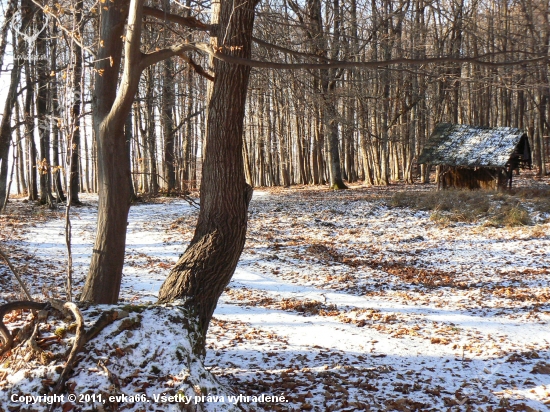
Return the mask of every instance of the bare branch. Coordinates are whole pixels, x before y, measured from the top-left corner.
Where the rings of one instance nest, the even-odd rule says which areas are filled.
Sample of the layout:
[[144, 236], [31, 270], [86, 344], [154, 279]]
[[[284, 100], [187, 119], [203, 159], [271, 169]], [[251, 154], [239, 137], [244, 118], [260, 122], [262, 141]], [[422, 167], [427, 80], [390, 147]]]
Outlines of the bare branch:
[[283, 53], [301, 57], [312, 58], [329, 62], [339, 62], [329, 58], [325, 56], [316, 55], [314, 54], [301, 52], [290, 49], [270, 43], [255, 37], [252, 37], [253, 42], [261, 46], [283, 52]]
[[179, 54], [179, 57], [183, 59], [185, 61], [193, 68], [196, 73], [202, 76], [211, 81], [214, 81], [214, 77], [206, 71], [205, 71], [203, 67], [196, 63], [194, 61], [190, 56], [183, 54]]
[[[95, 58], [96, 56], [93, 50], [89, 47], [85, 46], [79, 37], [77, 31], [68, 29], [61, 21], [58, 16], [54, 13], [50, 7], [46, 7], [36, 0], [31, 0], [37, 7], [41, 9], [43, 13], [54, 18], [58, 23], [58, 27], [66, 34], [70, 37], [73, 42], [74, 42], [84, 50], [86, 50], [91, 56]], [[130, 0], [126, 0], [127, 3]]]
[[183, 52], [192, 51], [198, 51], [199, 49], [194, 45], [190, 43], [184, 43], [182, 44], [158, 50], [154, 52], [146, 54], [142, 54], [142, 57], [140, 63], [140, 71], [144, 70], [148, 66], [155, 64], [161, 61], [177, 55], [184, 56]]
[[173, 14], [164, 12], [165, 11], [150, 7], [144, 5], [143, 10], [143, 14], [149, 16], [154, 17], [159, 19], [176, 23], [186, 27], [195, 29], [203, 31], [212, 31], [215, 26], [201, 22], [201, 21], [193, 17], [186, 17]]
[[9, 331], [3, 322], [3, 317], [10, 311], [26, 309], [31, 310], [41, 310], [45, 309], [48, 305], [48, 303], [42, 303], [30, 301], [17, 301], [15, 302], [11, 302], [0, 306], [0, 334], [4, 342], [0, 355], [2, 355], [8, 351], [12, 346], [13, 342], [13, 338]]
[[86, 342], [86, 336], [84, 326], [84, 321], [81, 313], [78, 307], [73, 302], [66, 302], [63, 307], [72, 313], [76, 321], [76, 326], [77, 324], [75, 339], [64, 368], [52, 393], [59, 393], [73, 368], [76, 356]]
[[516, 66], [550, 61], [550, 57], [547, 55], [533, 54], [541, 57], [511, 61], [497, 62], [490, 62], [483, 59], [488, 57], [505, 54], [504, 52], [485, 54], [487, 55], [472, 57], [454, 57], [450, 56], [442, 57], [430, 57], [414, 59], [406, 58], [401, 58], [386, 60], [381, 60], [362, 62], [342, 61], [326, 63], [284, 63], [260, 61], [251, 59], [247, 59], [229, 55], [213, 49], [208, 43], [195, 43], [196, 48], [205, 52], [213, 57], [230, 64], [237, 64], [257, 68], [265, 68], [289, 70], [310, 69], [355, 68], [368, 68], [373, 69], [397, 65], [419, 65], [432, 64], [455, 63], [459, 64], [468, 63], [490, 67]]
[[[167, 13], [161, 10], [152, 7], [144, 6], [143, 11], [144, 15], [154, 17], [166, 21], [172, 22], [186, 27], [208, 32], [212, 32], [216, 26], [204, 23], [193, 17], [185, 17], [173, 14]], [[322, 59], [326, 61], [333, 61], [331, 59], [321, 56], [296, 51], [270, 43], [252, 36], [252, 40], [259, 45], [265, 47], [277, 50], [285, 53], [303, 57]]]
[[4, 259], [12, 273], [13, 273], [20, 285], [29, 301], [33, 301], [32, 297], [22, 278], [21, 278], [17, 272], [6, 254], [0, 248], [0, 256]]

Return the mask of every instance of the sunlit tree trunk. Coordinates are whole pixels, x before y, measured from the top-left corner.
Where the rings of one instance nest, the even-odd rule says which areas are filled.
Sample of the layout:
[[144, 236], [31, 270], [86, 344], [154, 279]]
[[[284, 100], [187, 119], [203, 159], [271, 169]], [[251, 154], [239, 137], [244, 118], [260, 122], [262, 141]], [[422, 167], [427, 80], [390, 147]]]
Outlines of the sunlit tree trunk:
[[[245, 182], [243, 158], [243, 123], [250, 67], [228, 64], [221, 61], [213, 61], [213, 69], [215, 80], [211, 90], [208, 108], [208, 118], [200, 198], [200, 212], [194, 236], [186, 250], [170, 273], [159, 292], [159, 302], [167, 302], [179, 299], [197, 315], [200, 328], [204, 337], [218, 300], [233, 274], [244, 246], [247, 223], [247, 210], [253, 189]], [[218, 19], [217, 31], [211, 35], [214, 46], [223, 48], [224, 52], [246, 58], [250, 58], [255, 1], [245, 0], [222, 0], [215, 15]], [[204, 341], [197, 343], [196, 351], [201, 352], [205, 346]]]
[[[97, 230], [91, 262], [81, 300], [99, 303], [117, 303], [119, 293], [124, 257], [127, 221], [130, 203], [130, 194], [128, 182], [130, 171], [124, 132], [124, 127], [139, 81], [139, 75], [132, 77], [131, 72], [127, 69], [121, 83], [122, 90], [117, 91], [117, 87], [123, 44], [121, 40], [128, 11], [127, 1], [120, 0], [104, 4], [100, 14], [100, 40], [103, 46], [98, 48], [96, 63], [95, 85], [93, 98], [94, 112], [94, 126], [97, 139], [97, 172], [99, 201]], [[132, 60], [134, 50], [130, 50], [130, 55], [126, 56], [125, 66], [137, 63]], [[140, 23], [131, 29], [139, 31]], [[141, 22], [141, 14], [138, 10], [138, 21]], [[139, 50], [139, 43], [135, 46]]]

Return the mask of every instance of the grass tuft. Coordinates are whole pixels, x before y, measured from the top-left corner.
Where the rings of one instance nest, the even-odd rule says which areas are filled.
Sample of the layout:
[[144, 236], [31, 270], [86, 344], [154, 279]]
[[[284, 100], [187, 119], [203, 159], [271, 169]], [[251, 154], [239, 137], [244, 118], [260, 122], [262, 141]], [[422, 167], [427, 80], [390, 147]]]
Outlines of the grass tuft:
[[392, 207], [406, 207], [419, 210], [432, 212], [429, 219], [445, 226], [455, 222], [473, 223], [485, 220], [487, 226], [505, 226], [509, 227], [531, 225], [532, 223], [531, 212], [550, 213], [550, 189], [524, 189], [510, 192], [496, 192], [480, 190], [450, 190], [423, 192], [396, 192], [389, 202]]

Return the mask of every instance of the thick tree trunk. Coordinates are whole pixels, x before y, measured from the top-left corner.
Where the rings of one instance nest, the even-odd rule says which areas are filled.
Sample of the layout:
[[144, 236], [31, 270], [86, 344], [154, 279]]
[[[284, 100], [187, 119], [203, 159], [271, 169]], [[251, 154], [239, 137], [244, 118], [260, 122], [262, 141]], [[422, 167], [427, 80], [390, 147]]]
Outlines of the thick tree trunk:
[[[126, 0], [110, 2], [107, 7], [101, 7], [100, 24], [100, 39], [103, 43], [103, 47], [99, 47], [96, 67], [95, 86], [93, 98], [94, 108], [94, 127], [97, 138], [97, 171], [99, 202], [97, 230], [91, 263], [81, 300], [99, 303], [116, 303], [118, 299], [124, 258], [127, 218], [130, 204], [128, 179], [130, 171], [126, 151], [124, 128], [127, 114], [111, 113], [117, 97], [117, 84], [123, 45], [121, 39], [127, 14]], [[126, 83], [130, 79], [123, 79]]]
[[115, 119], [118, 121], [105, 122], [100, 126], [98, 144], [98, 187], [99, 201], [97, 231], [90, 268], [81, 299], [85, 301], [91, 301], [95, 303], [114, 303], [118, 301], [124, 258], [127, 221], [131, 197], [129, 188], [130, 172], [129, 158], [126, 154], [127, 147], [124, 132], [125, 119]]
[[[109, 2], [107, 6], [101, 8], [100, 23], [100, 45], [97, 60], [94, 96], [94, 128], [97, 138], [97, 173], [99, 201], [97, 231], [90, 268], [80, 300], [98, 303], [116, 303], [119, 295], [124, 258], [127, 221], [131, 198], [130, 181], [130, 160], [125, 132], [125, 127], [139, 84], [140, 77], [143, 70], [150, 65], [174, 55], [176, 51], [170, 49], [162, 50], [155, 54], [145, 55], [140, 51], [144, 0], [131, 0], [128, 8], [126, 0]], [[119, 89], [117, 87], [123, 44], [125, 59]], [[123, 42], [117, 40], [123, 38], [126, 16], [129, 20]]]
[[[243, 123], [250, 68], [238, 65], [232, 65], [219, 61], [213, 61], [213, 67], [215, 79], [208, 108], [208, 118], [201, 188], [200, 212], [195, 233], [189, 246], [170, 273], [159, 293], [159, 302], [181, 300], [185, 306], [195, 312], [204, 338], [219, 298], [234, 272], [245, 242], [248, 206], [253, 190], [245, 181], [243, 158]], [[228, 1], [222, 0], [219, 6], [219, 18], [216, 47], [222, 47], [224, 52], [246, 58], [250, 58], [255, 1], [245, 0]], [[204, 341], [199, 341], [195, 350], [203, 351]]]

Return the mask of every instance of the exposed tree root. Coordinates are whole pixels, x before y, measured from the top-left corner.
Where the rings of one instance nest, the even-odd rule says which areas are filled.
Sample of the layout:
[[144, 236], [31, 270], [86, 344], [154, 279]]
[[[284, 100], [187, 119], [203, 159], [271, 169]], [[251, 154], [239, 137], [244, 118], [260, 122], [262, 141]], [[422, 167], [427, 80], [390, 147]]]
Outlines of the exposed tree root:
[[105, 364], [102, 360], [99, 360], [98, 364], [105, 372], [106, 373], [109, 380], [114, 386], [117, 391], [120, 391], [120, 387], [121, 387], [119, 378], [109, 370]]
[[3, 317], [9, 312], [16, 310], [42, 310], [48, 307], [49, 303], [44, 303], [28, 301], [18, 301], [12, 302], [0, 306], [0, 334], [2, 335], [3, 345], [0, 355], [1, 356], [11, 349], [13, 344], [14, 338], [9, 331], [5, 325], [3, 321]]
[[[66, 382], [75, 366], [77, 355], [82, 349], [86, 343], [93, 339], [106, 327], [116, 320], [129, 316], [127, 312], [119, 310], [112, 310], [103, 312], [91, 328], [86, 331], [84, 325], [84, 320], [81, 312], [77, 306], [71, 302], [64, 302], [53, 300], [49, 302], [15, 301], [0, 306], [0, 334], [4, 344], [0, 352], [0, 356], [12, 349], [15, 339], [5, 325], [3, 321], [4, 314], [16, 310], [36, 310], [40, 311], [31, 323], [27, 324], [18, 332], [17, 336], [20, 343], [28, 342], [28, 352], [23, 360], [28, 361], [34, 357], [43, 355], [43, 351], [37, 342], [40, 324], [46, 321], [48, 316], [47, 308], [52, 308], [62, 313], [69, 314], [70, 312], [76, 321], [76, 329], [74, 343], [72, 347], [65, 355], [67, 359], [58, 379], [52, 390], [52, 394], [57, 394], [61, 392]], [[49, 411], [53, 411], [57, 405], [52, 403]]]
[[86, 333], [85, 338], [85, 342], [89, 341], [96, 337], [104, 328], [115, 321], [115, 320], [123, 318], [128, 316], [128, 314], [123, 312], [119, 310], [110, 310], [102, 313], [98, 319], [90, 329]]
[[63, 307], [71, 311], [76, 321], [77, 325], [75, 340], [73, 346], [70, 351], [64, 368], [52, 393], [57, 393], [61, 390], [73, 368], [77, 353], [79, 352], [86, 342], [86, 335], [84, 329], [84, 321], [81, 312], [75, 304], [71, 302], [66, 302]]

